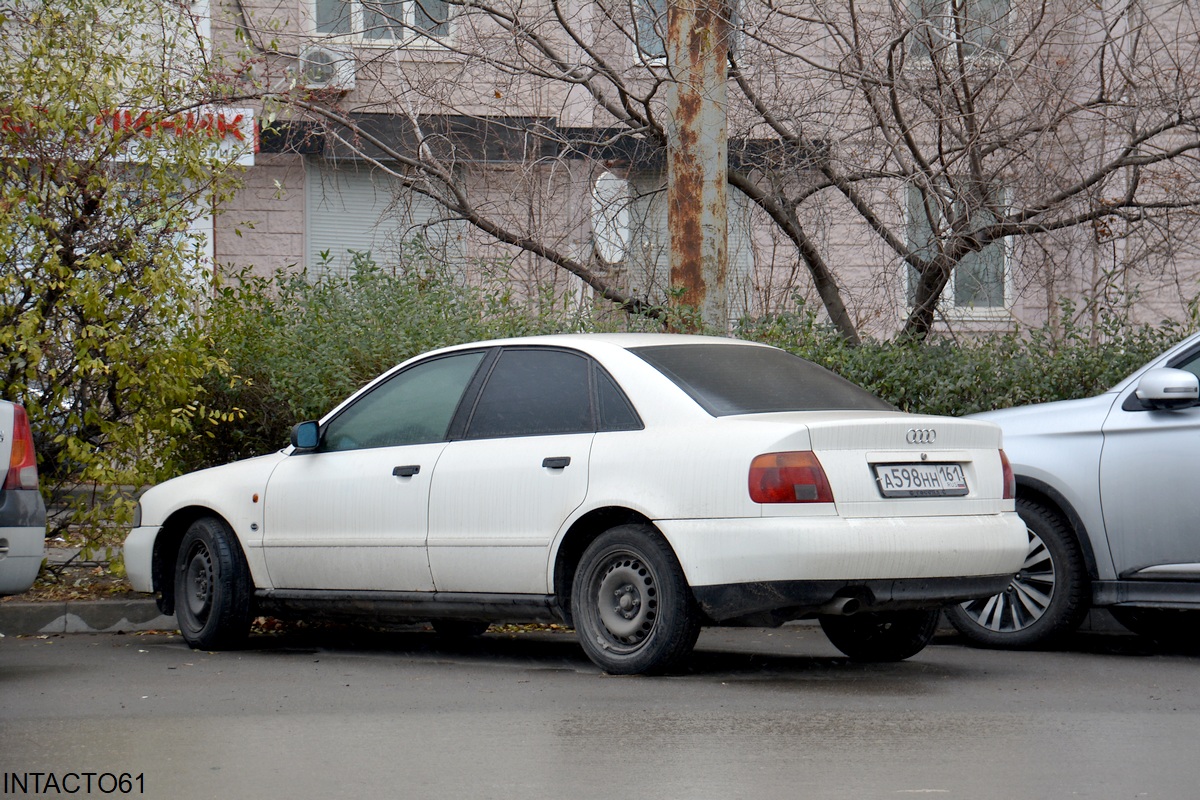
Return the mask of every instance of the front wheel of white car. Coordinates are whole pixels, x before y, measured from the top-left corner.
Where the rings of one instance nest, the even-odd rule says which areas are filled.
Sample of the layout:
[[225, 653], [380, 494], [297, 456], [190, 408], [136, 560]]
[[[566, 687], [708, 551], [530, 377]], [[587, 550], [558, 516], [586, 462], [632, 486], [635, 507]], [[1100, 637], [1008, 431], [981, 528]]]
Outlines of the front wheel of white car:
[[581, 645], [591, 660], [607, 672], [617, 674], [662, 673], [674, 669], [691, 653], [700, 631], [700, 613], [673, 551], [654, 529], [646, 525], [629, 524], [616, 527], [602, 534], [585, 550], [574, 577], [571, 602], [573, 621]]
[[1076, 629], [1088, 610], [1088, 580], [1080, 548], [1066, 522], [1057, 514], [1041, 505], [1023, 498], [1017, 500], [1016, 508], [1027, 527], [1029, 546], [1025, 562], [1006, 590], [1000, 594], [950, 607], [946, 612], [949, 622], [962, 634], [974, 643], [987, 647], [1019, 649], [1041, 646]]
[[180, 632], [185, 641], [194, 649], [213, 650], [234, 648], [245, 640], [249, 632], [251, 610], [249, 570], [235, 535], [225, 522], [213, 517], [204, 517], [193, 522], [183, 537], [177, 557], [175, 576], [175, 610]]

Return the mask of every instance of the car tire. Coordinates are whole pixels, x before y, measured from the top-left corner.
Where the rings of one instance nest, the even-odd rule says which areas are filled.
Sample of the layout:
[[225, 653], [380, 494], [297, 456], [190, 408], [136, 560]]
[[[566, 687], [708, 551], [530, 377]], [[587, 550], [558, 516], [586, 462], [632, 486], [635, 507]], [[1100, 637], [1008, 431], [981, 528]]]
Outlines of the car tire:
[[571, 605], [573, 621], [581, 645], [591, 660], [610, 674], [658, 674], [675, 670], [691, 653], [700, 631], [700, 612], [673, 551], [657, 532], [649, 525], [633, 524], [614, 527], [599, 536], [584, 552], [573, 579]]
[[204, 517], [193, 522], [183, 537], [177, 556], [175, 575], [175, 611], [180, 632], [185, 641], [195, 649], [212, 650], [233, 649], [244, 643], [249, 633], [251, 618], [251, 580], [248, 567], [235, 535], [225, 522], [213, 517]]
[[1060, 515], [1038, 503], [1019, 497], [1015, 507], [1029, 530], [1029, 549], [1025, 562], [1004, 593], [952, 606], [945, 611], [951, 625], [974, 644], [992, 648], [1023, 649], [1046, 645], [1076, 629], [1088, 611], [1090, 584], [1080, 547], [1071, 529]]
[[937, 628], [940, 612], [936, 610], [907, 610], [888, 612], [868, 612], [845, 616], [824, 615], [818, 618], [822, 629], [832, 644], [852, 660], [867, 662], [892, 662], [904, 660], [920, 652], [932, 638]]
[[1197, 649], [1196, 631], [1200, 628], [1200, 610], [1161, 608], [1115, 606], [1107, 608], [1118, 622], [1133, 633], [1168, 647], [1185, 647], [1191, 649]]
[[449, 619], [437, 619], [430, 622], [431, 627], [439, 636], [450, 639], [468, 639], [483, 635], [491, 627], [487, 621]]

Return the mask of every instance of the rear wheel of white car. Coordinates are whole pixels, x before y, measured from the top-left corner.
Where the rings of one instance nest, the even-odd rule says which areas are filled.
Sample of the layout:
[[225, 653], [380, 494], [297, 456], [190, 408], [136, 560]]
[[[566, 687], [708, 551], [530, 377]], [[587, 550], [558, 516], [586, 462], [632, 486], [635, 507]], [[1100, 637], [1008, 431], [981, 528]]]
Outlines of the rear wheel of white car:
[[951, 624], [973, 643], [996, 648], [1028, 648], [1043, 645], [1076, 629], [1088, 610], [1088, 579], [1080, 549], [1068, 525], [1059, 515], [1041, 505], [1025, 499], [1018, 499], [1015, 507], [1026, 524], [1029, 538], [1029, 550], [1021, 569], [1003, 593], [950, 607], [946, 613]]
[[659, 673], [673, 670], [691, 653], [700, 630], [700, 614], [682, 571], [672, 550], [654, 529], [646, 525], [631, 524], [614, 528], [599, 536], [584, 552], [573, 581], [571, 606], [573, 619], [580, 643], [591, 660], [607, 672], [615, 674]]
[[892, 662], [907, 659], [924, 649], [935, 633], [940, 612], [933, 610], [907, 610], [888, 612], [870, 612], [844, 616], [821, 616], [819, 620], [824, 633], [835, 647], [853, 660], [869, 662]]
[[183, 537], [176, 561], [175, 582], [175, 612], [181, 635], [190, 646], [197, 649], [216, 650], [233, 648], [244, 642], [249, 632], [251, 608], [250, 596], [251, 584], [249, 570], [234, 534], [223, 521], [212, 517], [204, 517], [193, 522]]

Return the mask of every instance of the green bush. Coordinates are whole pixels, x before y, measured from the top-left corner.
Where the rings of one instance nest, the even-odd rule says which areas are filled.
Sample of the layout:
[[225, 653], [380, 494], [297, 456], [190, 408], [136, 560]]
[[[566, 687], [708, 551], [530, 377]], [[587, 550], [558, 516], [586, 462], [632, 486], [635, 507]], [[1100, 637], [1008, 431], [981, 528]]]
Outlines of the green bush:
[[[660, 321], [605, 317], [592, 308], [583, 313], [551, 294], [532, 299], [515, 297], [497, 280], [485, 287], [469, 284], [417, 258], [420, 268], [383, 269], [362, 255], [348, 276], [325, 275], [313, 281], [302, 274], [279, 273], [269, 277], [241, 274], [218, 288], [209, 311], [211, 337], [218, 357], [234, 373], [214, 372], [209, 379], [201, 417], [220, 421], [187, 445], [192, 468], [222, 463], [283, 447], [294, 422], [318, 418], [376, 375], [408, 358], [439, 347], [475, 340], [546, 333], [671, 327], [673, 316]], [[1097, 334], [1103, 344], [1093, 344], [1087, 331], [1073, 324], [1073, 309], [1065, 306], [1056, 325], [963, 341], [889, 342], [869, 341], [852, 348], [800, 303], [794, 312], [742, 322], [734, 335], [776, 345], [829, 368], [909, 412], [958, 415], [1007, 406], [1089, 396], [1109, 387], [1183, 335], [1179, 326], [1130, 326], [1111, 318]]]
[[177, 111], [205, 106], [219, 87], [188, 42], [196, 39], [190, 16], [176, 7], [147, 0], [63, 0], [53, 3], [8, 3], [0, 13], [0, 175], [0, 397], [22, 403], [28, 412], [39, 457], [40, 484], [50, 509], [49, 532], [92, 546], [133, 517], [132, 488], [174, 475], [182, 466], [176, 448], [197, 425], [210, 426], [192, 404], [203, 377], [223, 368], [191, 314], [207, 285], [195, 255], [203, 243], [194, 227], [196, 218], [225, 200], [238, 178], [234, 155], [209, 136], [176, 134]]

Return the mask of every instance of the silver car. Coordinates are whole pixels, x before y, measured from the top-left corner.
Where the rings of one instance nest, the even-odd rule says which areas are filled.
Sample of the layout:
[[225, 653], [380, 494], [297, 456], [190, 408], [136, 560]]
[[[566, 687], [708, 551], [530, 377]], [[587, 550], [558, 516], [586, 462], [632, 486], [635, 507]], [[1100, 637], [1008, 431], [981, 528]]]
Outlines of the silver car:
[[947, 613], [953, 626], [975, 642], [992, 647], [1034, 647], [1076, 629], [1090, 608], [1105, 607], [1130, 630], [1164, 641], [1194, 639], [1200, 617], [1200, 495], [1195, 483], [1200, 467], [1200, 334], [1190, 337], [1147, 364], [1106, 393], [1092, 398], [1012, 408], [975, 416], [1000, 424], [1017, 484], [1017, 509], [1028, 527], [1030, 553], [1022, 569], [1004, 593], [955, 606]]

